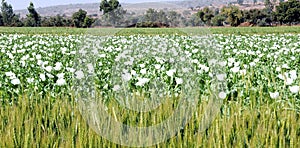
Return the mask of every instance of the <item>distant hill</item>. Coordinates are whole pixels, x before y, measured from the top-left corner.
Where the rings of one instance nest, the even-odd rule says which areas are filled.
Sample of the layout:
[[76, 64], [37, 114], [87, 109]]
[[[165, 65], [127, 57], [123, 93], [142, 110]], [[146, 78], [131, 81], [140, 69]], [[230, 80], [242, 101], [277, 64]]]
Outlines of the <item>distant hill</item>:
[[[131, 4], [127, 3], [122, 3], [122, 7], [128, 11], [129, 12], [135, 12], [135, 14], [140, 14], [144, 13], [147, 9], [152, 8], [159, 10], [161, 9], [164, 10], [169, 10], [182, 11], [190, 9], [191, 7], [198, 8], [206, 6], [211, 6], [220, 7], [231, 3], [235, 3], [237, 1], [235, 0], [184, 0], [182, 1], [173, 1], [151, 2], [147, 2]], [[73, 13], [77, 11], [81, 8], [88, 12], [89, 15], [101, 15], [101, 12], [99, 12], [99, 3], [86, 3], [84, 4], [76, 4], [62, 5], [52, 6], [41, 8], [36, 8], [36, 9], [41, 16], [54, 16], [58, 14], [68, 16], [72, 16]], [[23, 9], [25, 10], [15, 10], [16, 13], [21, 15], [21, 17], [25, 17], [28, 12], [27, 9]], [[245, 0], [245, 3], [253, 3], [253, 0]], [[264, 0], [258, 0], [258, 2], [262, 2]]]
[[[54, 16], [58, 14], [63, 15], [70, 16], [75, 12], [79, 10], [80, 8], [86, 11], [89, 15], [93, 15], [95, 14], [99, 15], [103, 14], [99, 11], [99, 3], [86, 3], [84, 4], [76, 4], [62, 5], [52, 6], [41, 8], [36, 8], [36, 9], [41, 16]], [[136, 14], [143, 13], [148, 9], [151, 8], [157, 9], [174, 10], [179, 10], [186, 9], [186, 8], [171, 2], [146, 2], [144, 3], [134, 3], [136, 4], [123, 3], [121, 4], [123, 8], [127, 10], [129, 12], [135, 12]], [[25, 10], [15, 10], [15, 14], [16, 13], [21, 15], [21, 17], [25, 17], [28, 12], [27, 9], [23, 9]]]

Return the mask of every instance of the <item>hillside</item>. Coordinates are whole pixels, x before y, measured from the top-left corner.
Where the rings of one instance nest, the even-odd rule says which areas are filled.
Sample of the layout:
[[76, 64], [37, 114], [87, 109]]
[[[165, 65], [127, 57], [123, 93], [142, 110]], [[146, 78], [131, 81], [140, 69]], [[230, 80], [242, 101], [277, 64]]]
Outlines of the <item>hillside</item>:
[[[173, 1], [151, 2], [147, 2], [131, 4], [132, 3], [122, 3], [123, 8], [127, 10], [129, 12], [133, 12], [136, 14], [140, 14], [144, 13], [147, 9], [152, 8], [159, 10], [159, 9], [166, 10], [173, 10], [182, 12], [182, 11], [190, 9], [191, 7], [196, 8], [207, 6], [221, 7], [228, 4], [237, 2], [235, 1], [237, 0], [186, 0], [182, 1], [178, 0], [179, 1]], [[99, 12], [99, 3], [85, 3], [83, 4], [75, 4], [63, 5], [51, 6], [42, 8], [38, 8], [36, 9], [41, 16], [53, 16], [58, 14], [63, 15], [70, 16], [81, 8], [87, 11], [89, 15], [101, 15], [101, 12]], [[26, 9], [22, 10], [17, 10], [15, 11], [16, 13], [21, 15], [21, 17], [25, 17], [27, 13], [28, 13]], [[254, 0], [245, 0], [244, 2], [248, 4], [252, 4]], [[254, 6], [248, 5], [250, 6], [242, 7], [245, 9], [253, 7]], [[264, 0], [258, 0], [258, 2], [262, 2]]]
[[[36, 9], [41, 16], [53, 16], [58, 14], [63, 15], [70, 16], [75, 12], [79, 10], [80, 8], [86, 10], [90, 15], [94, 14], [101, 15], [101, 12], [99, 12], [99, 3], [87, 3], [83, 4], [75, 4], [63, 5], [53, 6], [41, 8], [36, 8]], [[144, 13], [147, 9], [152, 8], [156, 9], [173, 10], [181, 10], [186, 9], [186, 8], [171, 2], [148, 2], [146, 3], [137, 3], [133, 4], [123, 3], [121, 4], [124, 9], [125, 9], [129, 12], [134, 12], [137, 14]], [[17, 10], [15, 11], [16, 13], [21, 15], [21, 17], [25, 17], [27, 13], [28, 13], [26, 9], [22, 10]]]

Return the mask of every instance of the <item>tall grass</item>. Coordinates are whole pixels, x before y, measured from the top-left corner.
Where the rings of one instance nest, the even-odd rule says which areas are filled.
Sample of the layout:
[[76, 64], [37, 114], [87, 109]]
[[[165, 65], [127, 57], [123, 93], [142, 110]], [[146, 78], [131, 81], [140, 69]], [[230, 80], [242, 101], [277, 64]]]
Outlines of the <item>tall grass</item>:
[[118, 35], [130, 35], [139, 34], [143, 35], [164, 34], [172, 34], [176, 33], [181, 34], [180, 32], [187, 32], [190, 34], [200, 35], [205, 29], [209, 30], [211, 34], [271, 34], [276, 33], [274, 34], [293, 33], [300, 33], [300, 26], [283, 26], [281, 27], [213, 27], [209, 28], [209, 27], [205, 28], [201, 27], [183, 28], [93, 28], [89, 29], [83, 28], [56, 27], [0, 27], [0, 33], [6, 33], [13, 34], [11, 33], [28, 34], [52, 34], [65, 35], [74, 34], [72, 35], [80, 34], [84, 34], [88, 32], [90, 34], [94, 34], [102, 36], [117, 34]]
[[[169, 140], [152, 147], [251, 147], [300, 147], [300, 119], [298, 110], [288, 109], [291, 104], [275, 103], [281, 101], [269, 101], [258, 104], [254, 102], [246, 106], [240, 97], [235, 101], [225, 101], [220, 112], [207, 130], [194, 137], [195, 131], [201, 122], [199, 116], [203, 113], [203, 109], [208, 104], [205, 101], [200, 103], [197, 113], [199, 115], [194, 114], [191, 121], [187, 124], [183, 130], [178, 131], [177, 135]], [[41, 98], [37, 95], [31, 97], [25, 96], [19, 96], [18, 101], [11, 104], [1, 105], [0, 110], [0, 147], [121, 147], [109, 141], [96, 134], [89, 126], [79, 112], [78, 105], [73, 98], [68, 97], [54, 98], [49, 97]], [[107, 104], [109, 113], [114, 114], [118, 120], [130, 125], [137, 126], [148, 126], [159, 123], [169, 116], [173, 111], [174, 107], [172, 102], [167, 102], [156, 110], [155, 113], [149, 113], [141, 114], [124, 110], [113, 101]], [[261, 96], [252, 94], [250, 100], [262, 100]]]

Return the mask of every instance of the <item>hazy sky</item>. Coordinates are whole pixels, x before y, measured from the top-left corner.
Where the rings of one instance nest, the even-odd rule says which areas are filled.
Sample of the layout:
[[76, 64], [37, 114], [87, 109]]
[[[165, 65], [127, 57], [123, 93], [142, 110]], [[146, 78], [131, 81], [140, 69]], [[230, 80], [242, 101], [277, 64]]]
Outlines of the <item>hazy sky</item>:
[[[99, 4], [101, 0], [10, 0], [6, 0], [8, 3], [12, 5], [14, 10], [25, 9], [27, 8], [30, 2], [31, 1], [33, 2], [36, 8], [41, 7], [51, 6], [56, 5], [69, 4], [84, 3], [88, 3], [99, 2]], [[131, 3], [146, 2], [150, 2], [161, 1], [163, 0], [119, 0], [120, 2], [127, 3]], [[168, 1], [176, 1], [174, 0], [165, 0]]]

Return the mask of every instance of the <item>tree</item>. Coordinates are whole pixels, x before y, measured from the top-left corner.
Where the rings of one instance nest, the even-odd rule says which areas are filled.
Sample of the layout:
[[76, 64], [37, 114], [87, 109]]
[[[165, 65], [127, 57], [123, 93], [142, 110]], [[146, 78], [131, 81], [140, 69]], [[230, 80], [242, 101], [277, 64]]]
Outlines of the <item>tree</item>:
[[120, 7], [121, 7], [121, 5], [118, 0], [112, 0], [106, 1], [108, 0], [102, 0], [100, 4], [100, 11], [104, 13], [102, 14], [106, 14], [115, 10]]
[[245, 21], [250, 22], [252, 24], [260, 26], [269, 26], [271, 22], [271, 19], [270, 14], [268, 14], [266, 10], [255, 9], [252, 9], [244, 11], [244, 17]]
[[244, 0], [237, 0], [237, 2], [239, 5], [243, 5]]
[[227, 7], [223, 7], [221, 10], [221, 14], [227, 18], [226, 21], [230, 23], [231, 26], [236, 26], [240, 25], [241, 21], [242, 23], [243, 15], [241, 9], [240, 11], [238, 7], [234, 6], [229, 6]]
[[215, 26], [223, 26], [223, 22], [227, 19], [223, 16], [221, 15], [217, 15], [213, 17], [211, 21], [212, 21], [212, 25]]
[[1, 10], [2, 16], [3, 25], [6, 26], [12, 26], [12, 22], [15, 18], [16, 20], [15, 14], [14, 14], [12, 6], [10, 4], [6, 4], [8, 3], [4, 0], [2, 0]]
[[[73, 25], [78, 28], [86, 28], [91, 27], [91, 26], [95, 21], [95, 20], [91, 18], [88, 15], [87, 17], [87, 12], [85, 10], [79, 9], [80, 10], [76, 12], [72, 15]], [[66, 20], [65, 22], [67, 22]], [[62, 23], [63, 25], [63, 22]]]
[[110, 24], [114, 26], [119, 25], [120, 25], [121, 20], [124, 18], [124, 14], [126, 14], [126, 10], [124, 10], [121, 6], [121, 5], [118, 0], [112, 0], [106, 1], [108, 0], [102, 0], [100, 4], [100, 11], [103, 12], [104, 18], [105, 21], [110, 23]]
[[81, 9], [78, 9], [80, 10], [76, 12], [72, 15], [72, 19], [75, 27], [80, 28], [84, 27], [84, 23], [87, 13], [87, 12]]
[[267, 16], [265, 15], [267, 14], [262, 13], [262, 10], [256, 9], [251, 9], [247, 11], [246, 9], [244, 12], [244, 17], [245, 21], [249, 22], [249, 23], [257, 25], [255, 24], [257, 24], [257, 20], [261, 19]]
[[287, 24], [285, 23], [290, 24], [294, 22], [300, 22], [300, 1], [298, 0], [290, 0], [286, 2], [282, 2], [276, 7], [276, 11], [273, 14], [273, 15], [275, 18], [275, 20], [279, 21], [281, 25], [282, 23]]
[[211, 25], [211, 20], [214, 16], [214, 12], [207, 7], [204, 8], [196, 13], [196, 14], [202, 21], [208, 25]]
[[193, 14], [189, 20], [189, 25], [192, 26], [199, 26], [204, 25], [200, 18], [195, 14]]
[[144, 16], [144, 21], [147, 22], [156, 22], [158, 19], [158, 12], [152, 8], [149, 8], [146, 12], [146, 14]]
[[167, 15], [163, 10], [160, 10], [157, 14], [157, 21], [161, 23], [168, 24], [168, 20]]
[[84, 20], [83, 27], [88, 28], [92, 26], [92, 24], [96, 21], [94, 19], [89, 17], [90, 16], [86, 16]]
[[58, 27], [67, 26], [71, 26], [68, 24], [69, 25], [65, 24], [67, 18], [62, 16], [58, 14], [59, 15], [48, 17], [43, 17], [41, 21], [41, 26], [46, 27]]
[[179, 23], [181, 23], [180, 18], [181, 18], [181, 14], [180, 14], [175, 11], [169, 11], [168, 14], [168, 18], [170, 25], [170, 26], [177, 27], [181, 25], [183, 25]]
[[268, 13], [271, 13], [273, 10], [274, 6], [270, 0], [265, 0], [264, 2], [265, 8]]
[[0, 26], [3, 26], [3, 20], [2, 22], [3, 18], [2, 20], [2, 14], [0, 12]]
[[257, 2], [257, 0], [253, 0], [253, 4], [256, 4]]
[[12, 17], [11, 25], [9, 26], [20, 27], [24, 26], [23, 22], [20, 20], [20, 15], [14, 15], [13, 19]]
[[27, 26], [36, 27], [41, 26], [41, 18], [39, 14], [37, 12], [34, 7], [34, 5], [31, 1], [30, 4], [28, 8], [27, 7], [29, 14], [27, 14], [27, 16], [25, 24]]

